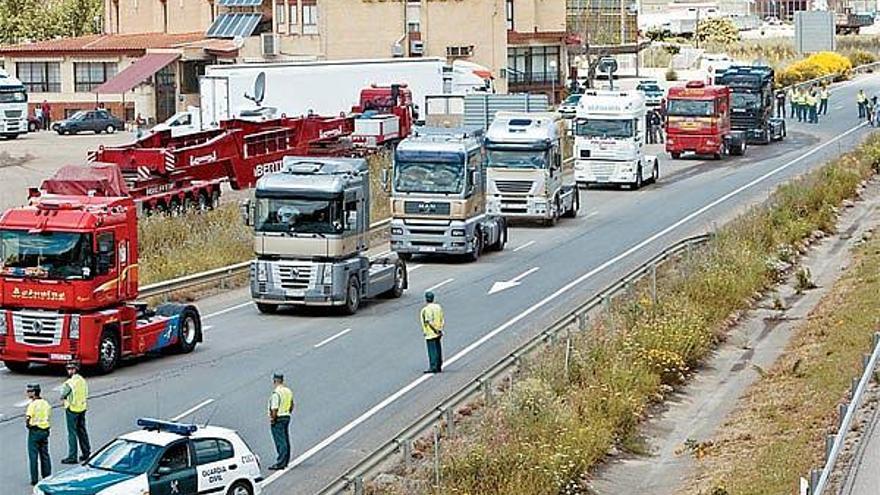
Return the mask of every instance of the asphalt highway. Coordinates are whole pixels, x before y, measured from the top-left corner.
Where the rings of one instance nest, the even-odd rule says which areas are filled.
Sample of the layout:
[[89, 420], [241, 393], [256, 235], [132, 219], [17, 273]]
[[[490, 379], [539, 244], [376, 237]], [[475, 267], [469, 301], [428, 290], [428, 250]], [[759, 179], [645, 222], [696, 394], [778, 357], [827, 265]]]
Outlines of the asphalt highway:
[[874, 495], [880, 491], [880, 413], [875, 409], [870, 412], [871, 416], [861, 433], [862, 437], [857, 445], [850, 465], [846, 471], [841, 488], [838, 493], [842, 495]]
[[[136, 417], [151, 416], [211, 423], [237, 429], [260, 456], [264, 468], [273, 462], [274, 454], [265, 411], [273, 371], [284, 372], [295, 395], [296, 407], [292, 423], [293, 461], [288, 470], [268, 476], [263, 488], [270, 494], [311, 494], [514, 348], [578, 302], [583, 301], [670, 244], [686, 236], [705, 232], [765, 198], [776, 186], [854, 146], [870, 129], [855, 118], [855, 93], [862, 88], [872, 95], [880, 91], [880, 77], [867, 76], [839, 85], [832, 94], [829, 113], [818, 126], [790, 122], [786, 141], [766, 146], [750, 146], [745, 157], [731, 157], [719, 162], [688, 159], [673, 161], [661, 154], [661, 180], [638, 191], [595, 189], [582, 192], [579, 218], [562, 221], [555, 227], [519, 226], [512, 229], [507, 250], [488, 254], [474, 264], [417, 258], [409, 263], [410, 289], [401, 299], [371, 302], [350, 318], [313, 311], [261, 316], [241, 289], [200, 303], [205, 327], [205, 341], [193, 354], [137, 360], [108, 376], [90, 377], [91, 394], [88, 424], [94, 446], [134, 428]], [[0, 487], [9, 494], [29, 493], [23, 417], [25, 383], [39, 382], [55, 405], [58, 401], [56, 389], [64, 379], [59, 371], [37, 368], [22, 376], [0, 368]], [[445, 373], [434, 376], [421, 374], [428, 364], [417, 316], [425, 289], [432, 288], [446, 311]], [[54, 469], [59, 470], [67, 447], [62, 411], [56, 408], [50, 443]], [[489, 295], [494, 283], [517, 279], [519, 284]]]

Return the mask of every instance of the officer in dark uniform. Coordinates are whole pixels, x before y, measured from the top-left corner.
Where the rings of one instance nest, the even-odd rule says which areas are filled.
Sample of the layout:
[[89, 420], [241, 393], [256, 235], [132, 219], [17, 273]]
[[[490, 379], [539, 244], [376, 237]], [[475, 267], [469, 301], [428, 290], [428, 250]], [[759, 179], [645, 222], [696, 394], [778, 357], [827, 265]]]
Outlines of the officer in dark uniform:
[[49, 439], [51, 416], [51, 407], [47, 401], [41, 397], [41, 388], [39, 384], [28, 384], [27, 391], [28, 403], [25, 416], [28, 433], [28, 440], [27, 438], [30, 473], [30, 482], [32, 486], [37, 484], [40, 478], [48, 477], [51, 473], [51, 463], [49, 455]]

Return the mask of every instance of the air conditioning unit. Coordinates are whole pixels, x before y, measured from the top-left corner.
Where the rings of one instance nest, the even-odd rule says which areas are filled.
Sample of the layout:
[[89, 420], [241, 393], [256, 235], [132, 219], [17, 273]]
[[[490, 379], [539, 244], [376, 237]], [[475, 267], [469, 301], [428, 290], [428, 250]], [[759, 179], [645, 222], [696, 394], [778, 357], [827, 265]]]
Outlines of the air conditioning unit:
[[278, 38], [277, 34], [273, 33], [262, 33], [261, 38], [262, 56], [274, 56], [278, 55]]
[[414, 56], [415, 55], [423, 55], [425, 51], [424, 42], [420, 40], [410, 40], [410, 55]]

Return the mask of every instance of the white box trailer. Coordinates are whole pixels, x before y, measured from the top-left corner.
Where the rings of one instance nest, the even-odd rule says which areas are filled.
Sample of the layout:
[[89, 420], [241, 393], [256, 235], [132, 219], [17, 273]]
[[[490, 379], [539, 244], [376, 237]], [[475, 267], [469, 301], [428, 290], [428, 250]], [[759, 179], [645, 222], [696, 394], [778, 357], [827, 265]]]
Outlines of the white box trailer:
[[201, 80], [201, 120], [207, 127], [226, 119], [236, 117], [257, 107], [254, 99], [256, 78], [262, 73], [265, 80], [265, 89], [261, 103], [263, 108], [275, 110], [275, 115], [298, 116], [311, 112], [321, 115], [335, 115], [346, 112], [359, 103], [360, 91], [373, 85], [406, 84], [412, 93], [414, 103], [421, 114], [425, 108], [425, 96], [491, 88], [488, 77], [480, 79], [480, 75], [490, 75], [485, 68], [448, 66], [443, 58], [413, 58], [265, 63], [255, 63], [209, 66]]

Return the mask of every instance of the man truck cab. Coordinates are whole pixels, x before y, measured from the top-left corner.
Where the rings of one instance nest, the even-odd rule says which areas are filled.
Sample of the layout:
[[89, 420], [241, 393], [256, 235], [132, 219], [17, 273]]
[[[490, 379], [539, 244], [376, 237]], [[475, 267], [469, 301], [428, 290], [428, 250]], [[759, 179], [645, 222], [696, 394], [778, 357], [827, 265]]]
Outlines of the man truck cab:
[[745, 134], [731, 129], [731, 90], [725, 86], [707, 86], [703, 81], [690, 81], [684, 87], [670, 88], [667, 100], [667, 132], [666, 149], [673, 159], [679, 159], [684, 152], [692, 152], [698, 155], [709, 155], [718, 160], [727, 155], [744, 155], [747, 146]]
[[502, 250], [507, 239], [507, 224], [501, 215], [486, 212], [486, 173], [483, 150], [483, 135], [481, 130], [473, 130], [438, 128], [418, 128], [412, 136], [402, 141], [395, 150], [393, 167], [391, 241], [392, 250], [405, 259], [415, 254], [435, 255], [440, 254], [466, 256], [475, 262], [486, 249]]
[[25, 87], [22, 82], [15, 78], [10, 77], [4, 70], [0, 69], [0, 135], [8, 139], [16, 139], [19, 135], [28, 133], [28, 96]]
[[539, 220], [549, 225], [555, 224], [559, 217], [573, 217], [577, 215], [579, 201], [574, 176], [573, 161], [564, 155], [562, 140], [565, 131], [563, 122], [556, 113], [499, 112], [487, 132], [484, 145], [486, 152], [488, 168], [488, 187], [487, 212], [504, 216], [509, 219], [517, 218]]
[[578, 185], [611, 184], [629, 185], [633, 189], [639, 189], [646, 181], [655, 182], [659, 177], [659, 163], [656, 156], [646, 154], [646, 105], [644, 95], [638, 91], [606, 91], [595, 90], [586, 92], [580, 101], [574, 125], [575, 145], [575, 177]]

